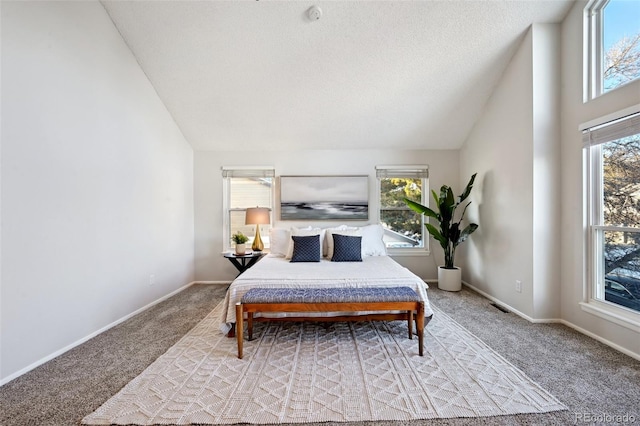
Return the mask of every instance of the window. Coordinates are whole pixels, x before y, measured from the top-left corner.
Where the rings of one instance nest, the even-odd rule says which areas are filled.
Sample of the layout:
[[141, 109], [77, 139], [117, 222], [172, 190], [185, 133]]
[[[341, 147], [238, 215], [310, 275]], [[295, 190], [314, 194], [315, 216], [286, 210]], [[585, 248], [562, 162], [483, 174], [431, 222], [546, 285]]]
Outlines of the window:
[[377, 166], [376, 170], [379, 199], [379, 220], [385, 230], [383, 239], [388, 249], [401, 249], [414, 250], [419, 249], [428, 251], [428, 238], [424, 239], [424, 217], [410, 209], [404, 201], [405, 197], [427, 206], [428, 182], [428, 166]]
[[593, 0], [586, 10], [588, 32], [587, 49], [589, 67], [587, 75], [588, 87], [586, 91], [588, 98], [594, 98], [613, 89], [640, 78], [640, 19], [640, 2], [624, 0]]
[[[232, 248], [231, 235], [239, 231], [248, 236], [252, 242], [255, 235], [256, 225], [245, 225], [245, 212], [248, 207], [265, 207], [271, 209], [273, 205], [274, 169], [266, 167], [240, 168], [223, 167], [222, 171], [223, 179], [223, 231], [224, 251]], [[270, 225], [260, 225], [261, 236], [265, 249], [269, 247], [269, 235]]]
[[601, 303], [600, 308], [606, 311], [626, 314], [636, 324], [640, 324], [640, 111], [619, 119], [586, 129], [583, 133], [585, 152], [586, 178], [588, 213], [588, 241], [589, 255], [588, 288], [589, 302]]

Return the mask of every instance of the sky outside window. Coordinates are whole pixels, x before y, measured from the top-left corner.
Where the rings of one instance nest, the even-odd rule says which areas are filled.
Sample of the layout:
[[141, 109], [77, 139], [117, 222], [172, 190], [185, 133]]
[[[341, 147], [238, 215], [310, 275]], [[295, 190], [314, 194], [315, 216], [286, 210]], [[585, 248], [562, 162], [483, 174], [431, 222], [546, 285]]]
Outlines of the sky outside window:
[[604, 44], [605, 50], [611, 47], [612, 44], [626, 35], [630, 37], [640, 31], [640, 1], [636, 0], [611, 0], [604, 9]]
[[[605, 7], [603, 11], [604, 21], [603, 47], [605, 52], [607, 51], [619, 41], [624, 38], [632, 39], [640, 34], [640, 0], [611, 0]], [[610, 90], [631, 80], [605, 78], [605, 91]], [[636, 43], [635, 50], [640, 52], [640, 43]], [[636, 56], [636, 69], [640, 64], [637, 63], [640, 59]], [[637, 79], [640, 75], [636, 75]]]

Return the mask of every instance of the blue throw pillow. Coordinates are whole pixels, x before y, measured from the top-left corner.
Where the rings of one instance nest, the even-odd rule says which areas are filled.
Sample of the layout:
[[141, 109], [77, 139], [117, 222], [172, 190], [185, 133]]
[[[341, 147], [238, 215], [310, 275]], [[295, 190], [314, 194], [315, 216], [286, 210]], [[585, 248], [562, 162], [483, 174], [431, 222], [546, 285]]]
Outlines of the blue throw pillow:
[[292, 256], [290, 262], [320, 262], [320, 235], [314, 235], [312, 236], [292, 236], [294, 244]]
[[335, 262], [362, 262], [361, 251], [361, 244], [362, 236], [349, 236], [337, 234], [333, 234], [334, 244], [334, 253], [331, 260]]

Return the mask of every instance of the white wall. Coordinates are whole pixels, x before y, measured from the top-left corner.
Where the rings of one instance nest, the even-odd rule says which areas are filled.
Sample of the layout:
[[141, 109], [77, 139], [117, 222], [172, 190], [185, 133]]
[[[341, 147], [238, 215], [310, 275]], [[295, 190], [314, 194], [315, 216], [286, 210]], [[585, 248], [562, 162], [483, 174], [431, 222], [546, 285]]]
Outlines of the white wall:
[[[231, 281], [238, 272], [221, 254], [223, 250], [222, 231], [222, 185], [221, 166], [274, 165], [277, 175], [369, 175], [370, 222], [374, 222], [373, 215], [378, 207], [376, 199], [375, 165], [429, 164], [431, 188], [438, 188], [445, 183], [458, 189], [458, 151], [394, 150], [333, 150], [313, 151], [216, 152], [196, 151], [194, 178], [195, 183], [196, 279], [203, 281]], [[440, 246], [435, 247], [432, 240], [431, 246], [435, 254], [427, 257], [421, 256], [395, 257], [396, 260], [424, 279], [437, 279], [437, 269], [436, 262], [443, 263]], [[274, 226], [288, 227], [300, 225], [302, 223], [286, 221], [275, 221]], [[326, 227], [338, 225], [339, 222], [316, 222], [318, 226]]]
[[581, 310], [579, 303], [583, 301], [586, 280], [585, 229], [583, 200], [584, 196], [583, 183], [581, 134], [578, 128], [580, 124], [632, 106], [640, 103], [640, 80], [609, 92], [591, 101], [583, 103], [583, 11], [587, 1], [578, 1], [563, 22], [561, 36], [562, 62], [562, 83], [561, 96], [562, 100], [561, 155], [562, 162], [561, 177], [562, 202], [561, 225], [561, 277], [562, 289], [561, 298], [562, 318], [584, 331], [621, 349], [635, 353], [640, 359], [640, 337], [638, 333]]
[[532, 39], [533, 71], [532, 89], [533, 95], [533, 219], [532, 227], [533, 241], [533, 283], [532, 316], [536, 319], [557, 319], [560, 315], [560, 248], [558, 235], [560, 235], [559, 217], [561, 209], [559, 177], [560, 170], [560, 26], [553, 24], [534, 24], [531, 29]]
[[[557, 319], [560, 314], [558, 216], [560, 212], [558, 179], [559, 173], [559, 73], [560, 69], [559, 26], [535, 24], [527, 33], [461, 151], [461, 174], [463, 178], [478, 170], [481, 179], [476, 191], [472, 192], [472, 207], [469, 211], [469, 219], [477, 222], [480, 226], [467, 248], [468, 256], [464, 276], [466, 281], [529, 318], [534, 320]], [[522, 283], [522, 292], [516, 291], [516, 279]]]
[[[584, 299], [586, 275], [581, 133], [578, 129], [580, 124], [640, 103], [640, 82], [635, 82], [608, 93], [592, 101], [583, 102], [583, 12], [586, 2], [580, 1], [574, 6], [562, 25], [533, 25], [498, 85], [460, 153], [461, 180], [477, 170], [482, 179], [471, 197], [476, 206], [469, 211], [469, 219], [479, 222], [480, 228], [468, 244], [464, 280], [534, 320], [559, 319], [583, 332], [631, 355], [640, 357], [640, 339], [637, 332], [583, 311], [579, 305]], [[516, 293], [514, 283], [516, 279], [523, 279], [523, 293]]]
[[[468, 220], [478, 223], [479, 227], [466, 244], [467, 262], [463, 264], [463, 280], [498, 299], [528, 316], [533, 315], [533, 235], [532, 231], [533, 215], [533, 67], [532, 34], [530, 30], [523, 40], [460, 152], [460, 174], [467, 179], [473, 172], [478, 172], [477, 182], [470, 198], [472, 203], [468, 211]], [[522, 281], [523, 287], [522, 293], [515, 293], [514, 288], [515, 279]]]
[[2, 186], [1, 377], [5, 380], [193, 280], [193, 153], [99, 2], [2, 2]]

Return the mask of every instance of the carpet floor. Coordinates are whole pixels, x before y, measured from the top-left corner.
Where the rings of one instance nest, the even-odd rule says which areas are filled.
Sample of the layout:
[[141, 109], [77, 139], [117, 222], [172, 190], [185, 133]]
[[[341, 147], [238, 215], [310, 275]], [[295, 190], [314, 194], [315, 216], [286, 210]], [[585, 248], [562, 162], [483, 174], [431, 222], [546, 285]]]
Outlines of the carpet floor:
[[407, 321], [341, 323], [258, 323], [252, 341], [246, 341], [244, 359], [238, 359], [235, 341], [224, 336], [219, 330], [224, 304], [220, 304], [200, 323], [142, 373], [96, 411], [82, 420], [86, 425], [227, 424], [249, 423], [258, 424], [370, 421], [492, 416], [509, 414], [546, 412], [567, 409], [562, 404], [445, 314], [433, 306], [434, 316], [424, 333], [429, 349], [420, 357], [415, 339], [407, 339]]
[[[490, 301], [467, 289], [456, 294], [430, 289], [429, 293], [432, 303], [479, 338], [567, 406], [569, 410], [538, 414], [523, 414], [489, 417], [375, 422], [376, 425], [474, 425], [478, 424], [513, 425], [561, 425], [581, 423], [622, 424], [631, 418], [640, 423], [640, 362], [616, 351], [563, 325], [555, 324], [532, 324], [510, 313], [504, 313], [491, 306]], [[211, 311], [222, 300], [226, 287], [214, 285], [194, 285], [177, 295], [128, 320], [5, 385], [0, 388], [0, 425], [79, 425], [82, 418], [94, 411], [172, 346]], [[370, 425], [372, 422], [351, 422], [353, 426]]]

